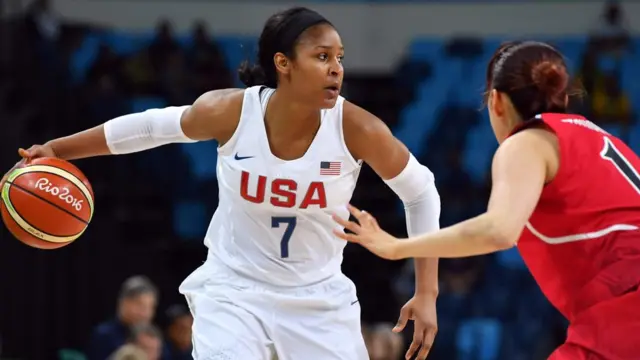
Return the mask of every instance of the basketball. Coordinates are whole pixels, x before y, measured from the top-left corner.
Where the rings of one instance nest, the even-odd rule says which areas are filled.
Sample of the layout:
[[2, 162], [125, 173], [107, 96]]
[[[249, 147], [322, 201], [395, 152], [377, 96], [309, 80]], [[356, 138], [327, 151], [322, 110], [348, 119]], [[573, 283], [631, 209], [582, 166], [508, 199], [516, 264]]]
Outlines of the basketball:
[[76, 167], [67, 161], [55, 158], [40, 158], [30, 161], [26, 164], [11, 171], [7, 176], [6, 180], [1, 186], [1, 197], [0, 208], [4, 224], [17, 239], [30, 246], [41, 249], [56, 249], [69, 244], [81, 236], [86, 229], [92, 217], [94, 209], [93, 192], [90, 184], [82, 172]]

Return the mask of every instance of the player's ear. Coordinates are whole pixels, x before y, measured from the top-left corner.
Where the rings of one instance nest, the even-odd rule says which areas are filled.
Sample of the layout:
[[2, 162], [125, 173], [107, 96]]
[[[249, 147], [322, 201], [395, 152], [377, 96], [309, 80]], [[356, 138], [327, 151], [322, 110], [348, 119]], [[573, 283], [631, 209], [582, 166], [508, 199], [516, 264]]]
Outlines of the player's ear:
[[488, 103], [488, 105], [494, 113], [496, 115], [500, 117], [504, 116], [504, 105], [501, 92], [500, 94], [496, 89], [492, 89], [489, 94]]
[[282, 73], [280, 74], [287, 75], [289, 72], [291, 67], [290, 62], [286, 56], [282, 53], [279, 52], [274, 55], [274, 64], [276, 68], [277, 72]]

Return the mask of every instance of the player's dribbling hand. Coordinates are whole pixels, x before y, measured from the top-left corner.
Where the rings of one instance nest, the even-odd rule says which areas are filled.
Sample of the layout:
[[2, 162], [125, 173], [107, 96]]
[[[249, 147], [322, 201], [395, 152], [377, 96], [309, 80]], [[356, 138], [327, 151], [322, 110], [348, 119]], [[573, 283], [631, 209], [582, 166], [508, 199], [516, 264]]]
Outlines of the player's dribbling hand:
[[47, 157], [58, 157], [52, 147], [46, 144], [44, 145], [34, 145], [27, 149], [26, 150], [22, 148], [18, 149], [18, 154], [22, 159], [15, 164], [9, 171], [7, 171], [0, 181], [0, 185], [4, 183], [7, 178], [12, 171], [22, 166], [32, 159]]
[[46, 144], [42, 145], [34, 145], [27, 149], [26, 150], [21, 148], [18, 151], [19, 155], [24, 159], [27, 160], [39, 158], [50, 157], [57, 157], [56, 153], [50, 145]]
[[409, 320], [414, 320], [414, 332], [411, 344], [405, 355], [405, 359], [410, 359], [417, 353], [415, 360], [422, 360], [426, 359], [433, 344], [437, 331], [436, 297], [431, 295], [416, 294], [401, 308], [400, 316], [396, 325], [393, 329], [394, 332], [401, 332], [405, 327]]
[[351, 221], [345, 220], [334, 214], [332, 219], [345, 228], [353, 232], [353, 234], [347, 234], [342, 231], [334, 230], [334, 234], [338, 237], [350, 242], [358, 243], [380, 257], [391, 260], [399, 260], [397, 248], [399, 240], [386, 232], [380, 228], [375, 218], [369, 213], [360, 210], [348, 204], [349, 212], [357, 219], [358, 223]]

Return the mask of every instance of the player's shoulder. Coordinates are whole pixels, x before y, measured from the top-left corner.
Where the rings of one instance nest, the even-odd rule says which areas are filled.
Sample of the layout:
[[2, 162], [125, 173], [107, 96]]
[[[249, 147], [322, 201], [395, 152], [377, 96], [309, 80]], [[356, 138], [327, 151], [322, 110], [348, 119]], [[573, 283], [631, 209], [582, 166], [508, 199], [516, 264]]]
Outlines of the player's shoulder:
[[343, 124], [345, 136], [370, 138], [388, 134], [390, 131], [388, 127], [381, 119], [357, 105], [345, 100], [343, 106]]
[[371, 144], [379, 144], [384, 142], [389, 137], [393, 136], [388, 126], [380, 119], [366, 110], [350, 102], [345, 100], [343, 107], [343, 131], [345, 144], [354, 158], [359, 159], [364, 158], [364, 154], [371, 146]]
[[559, 153], [559, 143], [556, 134], [543, 123], [538, 125], [528, 127], [510, 136], [501, 143], [496, 152], [495, 158], [514, 156], [512, 157], [524, 158], [525, 154], [527, 156], [543, 157], [548, 161], [558, 157]]
[[197, 111], [209, 114], [225, 113], [231, 111], [240, 109], [241, 110], [244, 97], [245, 89], [233, 88], [226, 89], [222, 89], [210, 91], [203, 94], [193, 103], [192, 108], [193, 111]]
[[190, 128], [190, 137], [196, 139], [215, 139], [221, 144], [225, 143], [233, 134], [238, 126], [241, 115], [245, 89], [221, 89], [207, 92], [203, 94], [187, 109], [183, 115], [183, 130]]
[[[554, 131], [543, 123], [540, 123], [535, 126], [531, 126], [516, 133], [506, 139], [501, 146], [515, 146], [534, 147], [546, 143], [554, 142], [557, 137]], [[508, 144], [520, 144], [518, 145], [506, 145]]]

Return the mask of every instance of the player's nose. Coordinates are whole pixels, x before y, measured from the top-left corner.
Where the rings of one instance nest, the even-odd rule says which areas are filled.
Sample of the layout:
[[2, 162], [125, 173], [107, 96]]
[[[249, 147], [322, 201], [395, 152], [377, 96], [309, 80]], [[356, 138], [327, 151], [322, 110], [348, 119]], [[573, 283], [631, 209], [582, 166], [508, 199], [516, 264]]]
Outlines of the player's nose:
[[342, 65], [338, 62], [332, 62], [329, 67], [329, 74], [333, 77], [337, 77], [341, 75], [343, 71], [343, 69]]

